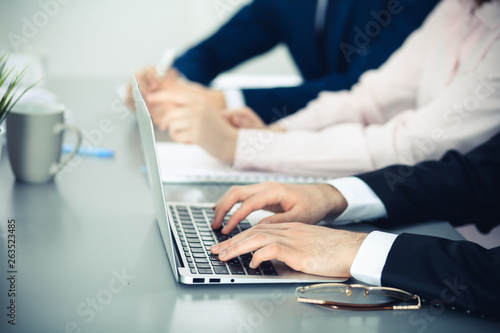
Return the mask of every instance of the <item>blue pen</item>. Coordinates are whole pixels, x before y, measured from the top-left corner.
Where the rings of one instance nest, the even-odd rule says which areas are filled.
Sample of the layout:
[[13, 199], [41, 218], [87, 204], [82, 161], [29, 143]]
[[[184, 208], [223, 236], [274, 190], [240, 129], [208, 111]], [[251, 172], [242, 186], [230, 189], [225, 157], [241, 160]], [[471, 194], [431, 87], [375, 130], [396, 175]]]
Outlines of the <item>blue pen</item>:
[[[113, 157], [115, 152], [109, 149], [96, 147], [87, 147], [81, 146], [78, 151], [78, 154], [85, 156], [93, 156], [103, 158]], [[62, 152], [65, 153], [71, 153], [74, 149], [74, 145], [67, 144], [63, 144], [62, 148]]]

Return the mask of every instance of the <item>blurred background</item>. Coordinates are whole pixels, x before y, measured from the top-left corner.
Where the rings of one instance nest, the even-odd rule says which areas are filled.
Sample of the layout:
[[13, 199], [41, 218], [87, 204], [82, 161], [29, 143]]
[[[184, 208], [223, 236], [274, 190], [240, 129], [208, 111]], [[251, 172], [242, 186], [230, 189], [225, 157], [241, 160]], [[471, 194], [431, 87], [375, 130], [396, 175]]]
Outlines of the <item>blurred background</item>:
[[[161, 57], [164, 50], [168, 47], [174, 48], [179, 54], [192, 45], [211, 33], [250, 0], [146, 0], [140, 1], [106, 0], [0, 0], [0, 51], [16, 51], [27, 55], [40, 57], [49, 78], [79, 77], [126, 78], [132, 68], [136, 69], [148, 64], [155, 64]], [[295, 74], [295, 69], [285, 49], [279, 46], [270, 52], [234, 70], [235, 73], [270, 74]]]

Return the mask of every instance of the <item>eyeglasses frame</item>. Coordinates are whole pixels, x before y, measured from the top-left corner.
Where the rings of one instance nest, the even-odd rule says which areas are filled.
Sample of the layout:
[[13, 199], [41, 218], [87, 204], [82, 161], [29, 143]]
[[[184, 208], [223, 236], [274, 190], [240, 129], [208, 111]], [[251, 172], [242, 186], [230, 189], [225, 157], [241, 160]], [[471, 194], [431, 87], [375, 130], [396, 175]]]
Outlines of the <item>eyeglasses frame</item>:
[[[296, 300], [299, 302], [313, 304], [335, 309], [362, 311], [389, 310], [416, 310], [421, 308], [421, 300], [419, 296], [400, 289], [389, 287], [385, 287], [369, 286], [358, 284], [330, 283], [324, 283], [318, 284], [297, 287], [295, 291]], [[361, 288], [365, 297], [367, 297], [372, 291], [372, 294], [378, 294], [373, 291], [387, 291], [406, 296], [407, 297], [399, 297], [392, 295], [384, 295], [389, 297], [396, 298], [392, 301], [374, 305], [367, 304], [341, 303], [317, 299], [313, 299], [305, 297], [300, 297], [298, 293], [303, 294], [309, 290], [330, 287], [346, 287], [346, 295], [349, 296], [354, 288]], [[403, 302], [415, 300], [418, 304], [410, 305], [388, 305], [398, 301], [398, 299]]]

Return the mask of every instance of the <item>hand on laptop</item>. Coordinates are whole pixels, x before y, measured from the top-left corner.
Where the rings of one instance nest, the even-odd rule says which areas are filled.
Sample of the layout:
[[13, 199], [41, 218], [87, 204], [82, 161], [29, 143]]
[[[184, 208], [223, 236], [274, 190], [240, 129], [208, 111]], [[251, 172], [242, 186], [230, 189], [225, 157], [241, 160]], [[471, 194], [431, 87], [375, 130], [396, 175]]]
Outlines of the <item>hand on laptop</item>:
[[277, 213], [262, 220], [259, 224], [267, 224], [298, 221], [309, 224], [316, 224], [328, 215], [339, 216], [347, 207], [347, 202], [341, 193], [334, 187], [328, 184], [315, 184], [309, 185], [283, 184], [271, 182], [266, 182], [259, 184], [244, 186], [234, 186], [220, 198], [214, 207], [215, 211], [212, 228], [216, 229], [220, 227], [225, 216], [235, 204], [241, 202], [241, 206], [234, 212], [221, 232], [227, 234], [231, 232], [239, 222], [246, 218], [251, 212], [262, 209]]
[[332, 229], [325, 227], [308, 225], [301, 223], [283, 223], [279, 224], [264, 224], [255, 226], [219, 244], [215, 244], [211, 248], [212, 253], [218, 254], [220, 260], [226, 261], [243, 254], [255, 251], [249, 267], [256, 268], [264, 261], [275, 259], [282, 261], [295, 270], [310, 274], [334, 277], [351, 277], [350, 269], [359, 248], [368, 234]]

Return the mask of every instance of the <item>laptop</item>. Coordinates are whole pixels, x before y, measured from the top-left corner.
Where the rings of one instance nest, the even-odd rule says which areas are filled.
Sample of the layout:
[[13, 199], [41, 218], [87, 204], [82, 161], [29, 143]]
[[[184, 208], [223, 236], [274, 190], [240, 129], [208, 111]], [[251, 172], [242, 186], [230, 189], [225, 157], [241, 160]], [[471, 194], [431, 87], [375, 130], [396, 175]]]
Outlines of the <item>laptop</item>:
[[[210, 226], [213, 215], [212, 204], [199, 204], [176, 202], [166, 202], [164, 188], [161, 178], [154, 131], [152, 120], [139, 88], [136, 78], [133, 74], [131, 79], [134, 96], [137, 117], [149, 184], [160, 232], [172, 271], [177, 281], [186, 284], [247, 284], [270, 283], [305, 283], [336, 282], [345, 281], [345, 278], [330, 278], [306, 274], [295, 271], [282, 262], [275, 260], [264, 262], [256, 269], [250, 269], [249, 264], [252, 254], [245, 254], [226, 262], [220, 261], [216, 255], [211, 254], [210, 246], [247, 229], [260, 220], [251, 216], [240, 223], [230, 236], [224, 235], [218, 230], [212, 230]], [[229, 217], [225, 216], [225, 223]]]

